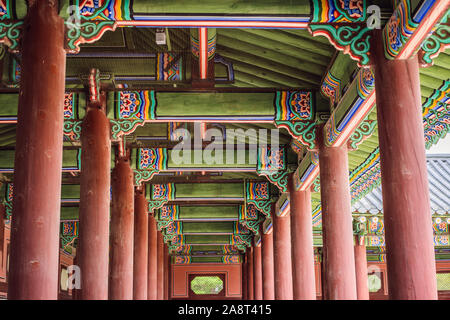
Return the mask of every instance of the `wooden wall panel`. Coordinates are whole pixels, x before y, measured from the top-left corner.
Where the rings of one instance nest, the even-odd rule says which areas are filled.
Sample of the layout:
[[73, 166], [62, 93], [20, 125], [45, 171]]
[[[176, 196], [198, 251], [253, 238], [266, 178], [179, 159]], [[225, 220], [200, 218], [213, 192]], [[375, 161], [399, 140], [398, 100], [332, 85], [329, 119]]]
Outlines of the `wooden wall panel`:
[[190, 274], [207, 274], [209, 275], [215, 273], [225, 274], [225, 298], [241, 299], [242, 293], [241, 264], [215, 264], [211, 263], [205, 264], [197, 263], [199, 264], [176, 265], [172, 265], [172, 273], [171, 281], [172, 285], [171, 292], [171, 298], [178, 299], [187, 299], [189, 295], [189, 284], [188, 280]]

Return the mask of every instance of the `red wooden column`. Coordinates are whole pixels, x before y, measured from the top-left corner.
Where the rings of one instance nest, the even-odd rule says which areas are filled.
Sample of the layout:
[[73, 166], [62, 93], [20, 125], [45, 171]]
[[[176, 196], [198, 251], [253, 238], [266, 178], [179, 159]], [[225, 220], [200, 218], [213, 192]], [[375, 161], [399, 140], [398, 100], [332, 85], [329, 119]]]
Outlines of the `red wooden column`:
[[247, 249], [247, 277], [248, 275], [247, 282], [247, 290], [248, 300], [254, 300], [254, 278], [253, 257], [253, 247], [251, 247]]
[[322, 208], [323, 246], [325, 258], [324, 275], [326, 286], [323, 293], [324, 299], [337, 300], [352, 300], [357, 298], [356, 289], [355, 266], [353, 242], [353, 234], [350, 191], [349, 182], [348, 159], [347, 148], [346, 144], [340, 147], [327, 147], [324, 142], [322, 132], [322, 126], [320, 126], [318, 132], [321, 198]]
[[254, 258], [253, 264], [254, 286], [254, 300], [262, 300], [263, 298], [263, 285], [262, 280], [263, 282], [262, 273], [262, 258], [261, 245], [257, 245], [255, 244], [253, 251], [253, 260]]
[[111, 146], [110, 137], [110, 123], [105, 113], [106, 101], [105, 93], [100, 94], [100, 101], [90, 103], [87, 108], [87, 113], [83, 121], [81, 136], [82, 149], [81, 154], [80, 196], [79, 219], [80, 226], [79, 237], [79, 247], [77, 251], [81, 273], [81, 288], [79, 298], [85, 300], [108, 300], [109, 227], [110, 205]]
[[274, 270], [274, 264], [273, 241], [273, 228], [270, 228], [269, 233], [262, 233], [262, 266], [263, 288], [263, 300], [275, 300], [275, 293]]
[[128, 300], [133, 298], [133, 260], [134, 208], [134, 196], [133, 175], [128, 156], [120, 156], [116, 158], [114, 170], [112, 172], [112, 201], [111, 224], [110, 274], [109, 283], [109, 298], [112, 300]]
[[305, 191], [296, 191], [292, 175], [289, 181], [290, 191], [290, 202], [292, 253], [293, 289], [293, 295], [295, 300], [316, 300], [315, 276], [313, 238], [311, 200], [311, 195], [309, 190]]
[[157, 300], [163, 300], [164, 298], [164, 245], [163, 236], [161, 232], [158, 232], [157, 235]]
[[65, 82], [64, 22], [57, 12], [57, 4], [41, 0], [33, 3], [30, 7], [23, 27], [21, 77], [18, 109], [17, 138], [15, 152], [13, 212], [12, 216], [10, 268], [8, 290], [8, 299], [57, 299], [58, 290], [60, 207], [63, 136], [63, 109]]
[[157, 300], [158, 297], [157, 292], [157, 278], [158, 280], [157, 273], [158, 269], [157, 258], [158, 245], [157, 227], [156, 220], [152, 213], [150, 213], [148, 219], [148, 236], [149, 234], [148, 241], [148, 297], [147, 295], [148, 300]]
[[147, 290], [148, 280], [148, 239], [149, 241], [148, 230], [149, 222], [148, 224], [147, 202], [145, 196], [145, 186], [135, 189], [135, 205], [134, 228], [134, 243], [133, 284], [133, 300], [147, 300], [148, 288]]
[[248, 268], [247, 263], [247, 255], [244, 256], [244, 261], [241, 265], [241, 272], [242, 290], [242, 300], [248, 300], [248, 296], [247, 291], [248, 291], [247, 284], [248, 275], [247, 268]]
[[291, 241], [290, 218], [289, 212], [284, 216], [278, 216], [277, 212], [273, 215], [274, 223], [274, 265], [275, 287], [275, 300], [293, 300], [292, 268]]
[[169, 294], [168, 296], [169, 290], [169, 252], [168, 247], [165, 243], [164, 246], [164, 291], [163, 298], [164, 300], [168, 300]]
[[355, 259], [356, 278], [357, 290], [357, 296], [358, 300], [369, 300], [368, 277], [368, 269], [367, 262], [366, 247], [364, 241], [364, 237], [356, 237], [354, 249]]
[[436, 267], [433, 240], [432, 222], [430, 216], [430, 206], [421, 103], [421, 94], [418, 58], [414, 56], [408, 60], [385, 60], [381, 32], [376, 32], [373, 43], [374, 53], [376, 95], [383, 201], [389, 294], [391, 299], [437, 299]]

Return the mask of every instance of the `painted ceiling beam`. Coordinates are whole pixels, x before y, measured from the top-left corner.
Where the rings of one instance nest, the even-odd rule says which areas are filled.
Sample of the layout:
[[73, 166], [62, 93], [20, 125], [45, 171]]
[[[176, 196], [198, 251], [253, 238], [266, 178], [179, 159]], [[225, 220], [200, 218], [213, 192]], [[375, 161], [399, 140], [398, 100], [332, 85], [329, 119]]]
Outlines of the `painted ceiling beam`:
[[430, 35], [434, 28], [441, 20], [448, 11], [450, 4], [450, 0], [421, 0], [415, 8], [412, 6], [418, 2], [409, 0], [400, 0], [396, 2], [398, 5], [390, 19], [383, 29], [383, 37], [384, 41], [386, 58], [391, 59], [407, 59], [417, 52], [420, 48], [422, 44]]
[[[160, 219], [166, 217], [171, 219], [184, 218], [206, 218], [209, 216], [223, 217], [218, 215], [221, 210], [228, 210], [225, 218], [235, 218], [237, 214], [240, 219], [245, 219], [248, 213], [242, 207], [239, 202], [243, 201], [247, 207], [251, 205], [256, 207], [256, 209], [266, 215], [270, 215], [270, 200], [271, 196], [269, 183], [265, 181], [259, 181], [251, 180], [244, 183], [234, 183], [222, 184], [213, 182], [200, 184], [196, 183], [174, 184], [151, 184], [146, 190], [146, 196], [149, 201], [149, 212], [158, 209]], [[178, 200], [182, 200], [179, 202], [196, 201], [206, 201], [210, 202], [217, 201], [224, 204], [212, 208], [208, 205], [201, 208], [195, 209], [191, 206], [182, 206], [176, 205]], [[252, 219], [257, 219], [256, 212], [254, 209], [249, 217]], [[190, 216], [184, 217], [183, 212], [191, 212]], [[234, 202], [226, 205], [227, 202]], [[166, 206], [170, 202], [171, 206]], [[202, 214], [206, 209], [206, 213]]]
[[300, 191], [304, 191], [309, 189], [314, 181], [319, 175], [319, 162], [318, 153], [313, 151], [308, 151], [308, 153], [304, 156], [299, 165], [294, 173], [293, 177], [294, 183], [296, 190]]
[[171, 262], [174, 265], [198, 264], [209, 264], [207, 263], [216, 264], [218, 263], [223, 264], [239, 264], [243, 262], [243, 258], [239, 255], [231, 255], [213, 256], [207, 257], [209, 256], [194, 256], [173, 256]]
[[[183, 206], [177, 205], [177, 212], [171, 217], [171, 221], [193, 221], [211, 219], [211, 221], [218, 221], [219, 219], [223, 219], [223, 221], [231, 221], [231, 219], [235, 220], [239, 220], [240, 216], [240, 205], [214, 206], [210, 204], [207, 206], [197, 206], [193, 205], [189, 206]], [[156, 217], [159, 220], [167, 219], [166, 210], [158, 210]]]
[[374, 75], [371, 69], [361, 68], [356, 76], [343, 96], [339, 101], [337, 106], [333, 111], [330, 118], [324, 126], [324, 131], [325, 143], [329, 146], [334, 146], [338, 147], [346, 143], [356, 129], [371, 111], [375, 104], [375, 82]]
[[[65, 172], [79, 172], [81, 169], [81, 149], [74, 149], [70, 150], [63, 150], [62, 171]], [[14, 173], [14, 164], [15, 150], [0, 150], [0, 173]]]
[[[247, 88], [247, 92], [240, 90], [233, 92], [226, 91], [222, 92], [202, 92], [176, 91], [172, 92], [148, 90], [142, 91], [130, 91], [108, 92], [108, 118], [118, 120], [143, 120], [143, 122], [194, 122], [198, 121], [207, 122], [221, 122], [268, 123], [272, 124], [277, 112], [282, 112], [274, 101], [276, 97], [276, 90], [265, 90], [261, 92], [253, 92]], [[0, 97], [0, 102], [4, 107], [0, 112], [0, 123], [17, 123], [17, 104], [18, 94], [12, 93], [2, 93]], [[82, 119], [83, 95], [72, 93], [66, 93], [67, 99], [64, 105], [66, 121]], [[316, 92], [299, 90], [301, 92], [309, 92], [313, 103]], [[293, 108], [289, 104], [287, 108]]]
[[357, 68], [356, 62], [340, 51], [336, 51], [336, 52], [322, 80], [321, 85], [321, 94], [326, 97], [330, 100], [330, 108], [332, 112], [340, 100], [344, 93], [348, 88], [352, 81], [352, 76]]
[[[140, 26], [186, 27], [204, 28], [208, 27], [231, 28], [308, 28], [314, 35], [324, 35], [329, 38], [333, 45], [340, 50], [346, 50], [360, 65], [367, 65], [369, 61], [368, 53], [370, 49], [369, 38], [369, 28], [363, 26], [367, 18], [366, 8], [372, 1], [363, 1], [358, 9], [347, 7], [345, 2], [334, 0], [321, 1], [317, 0], [308, 1], [302, 6], [302, 10], [311, 9], [301, 15], [277, 17], [271, 16], [238, 17], [222, 16], [191, 16], [183, 17], [178, 15], [174, 17], [134, 13], [135, 3], [127, 0], [106, 0], [100, 3], [86, 2], [78, 6], [81, 17], [81, 30], [94, 30], [98, 32], [74, 32], [72, 27], [68, 32], [68, 52], [79, 52], [79, 44], [96, 42], [107, 30], [114, 30], [118, 27]], [[436, 23], [441, 19], [447, 8], [450, 0], [424, 0], [415, 13], [412, 21], [408, 20], [401, 27], [408, 29], [406, 38], [401, 39], [403, 48], [399, 49], [395, 42], [386, 44], [387, 54], [393, 57], [408, 58], [420, 46]], [[398, 18], [404, 11], [410, 20], [409, 10], [410, 0], [402, 0], [388, 24], [385, 33], [392, 33], [391, 24], [398, 24]], [[20, 32], [9, 33], [9, 38], [5, 37], [0, 41], [7, 42], [12, 50], [18, 50], [18, 40]], [[340, 28], [350, 31], [356, 36], [349, 41], [341, 36]], [[66, 0], [62, 5], [62, 16], [67, 19], [69, 15], [68, 6], [70, 2]], [[24, 21], [19, 22], [5, 27], [10, 30], [21, 30]], [[3, 18], [10, 17], [15, 18], [11, 7], [2, 12]], [[356, 29], [351, 29], [347, 26], [331, 25], [349, 22], [359, 24]], [[391, 42], [394, 37], [389, 34], [384, 38]], [[402, 30], [397, 30], [396, 36], [401, 38]], [[384, 6], [388, 1], [383, 1]], [[291, 5], [291, 9], [297, 7]], [[150, 8], [145, 6], [145, 10]], [[410, 31], [416, 29], [414, 33]]]
[[[344, 7], [334, 0], [323, 3], [312, 3], [308, 0], [300, 0], [295, 2], [284, 0], [273, 2], [266, 1], [254, 3], [250, 3], [233, 0], [227, 0], [217, 3], [209, 1], [199, 1], [187, 4], [179, 1], [167, 1], [159, 0], [150, 2], [143, 0], [130, 1], [126, 0], [106, 0], [100, 4], [86, 3], [79, 8], [82, 18], [86, 20], [100, 18], [111, 21], [115, 21], [120, 25], [158, 26], [173, 27], [179, 26], [198, 27], [232, 27], [283, 28], [302, 28], [323, 10], [322, 6], [332, 6], [338, 9], [340, 13], [347, 15], [351, 14], [350, 9]], [[65, 18], [68, 17], [69, 0], [62, 0], [60, 14]], [[389, 5], [389, 1], [377, 1], [384, 6]]]

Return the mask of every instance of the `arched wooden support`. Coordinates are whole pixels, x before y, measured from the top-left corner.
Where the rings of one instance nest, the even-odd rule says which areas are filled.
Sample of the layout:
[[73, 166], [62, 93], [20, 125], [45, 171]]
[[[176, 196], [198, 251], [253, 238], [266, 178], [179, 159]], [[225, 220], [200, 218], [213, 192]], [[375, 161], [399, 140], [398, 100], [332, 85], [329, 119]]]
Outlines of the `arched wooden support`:
[[260, 235], [260, 231], [261, 223], [265, 221], [265, 220], [264, 216], [260, 215], [257, 216], [259, 217], [255, 220], [243, 220], [239, 222], [249, 230], [255, 234], [255, 236]]
[[83, 21], [77, 26], [72, 25], [66, 21], [67, 34], [67, 38], [66, 51], [72, 54], [76, 54], [80, 52], [80, 45], [87, 43], [93, 43], [99, 40], [103, 36], [106, 31], [116, 31], [117, 23], [113, 21]]
[[134, 119], [130, 120], [122, 119], [111, 119], [111, 132], [112, 138], [113, 140], [117, 140], [121, 137], [132, 133], [136, 130], [137, 127], [145, 125], [145, 121], [141, 119]]
[[332, 24], [309, 24], [309, 30], [313, 36], [325, 36], [336, 49], [342, 51], [347, 54], [349, 54], [352, 59], [358, 62], [358, 66], [365, 67], [369, 65], [370, 61], [369, 53], [370, 51], [370, 47], [371, 29], [368, 28], [365, 23], [358, 24], [344, 25], [337, 23]]
[[443, 52], [448, 48], [450, 48], [450, 23], [449, 19], [450, 15], [450, 12], [447, 12], [444, 17], [439, 24], [435, 29], [431, 35], [422, 43], [421, 48], [419, 52], [419, 60], [422, 67], [427, 67], [433, 65], [433, 60], [438, 57], [439, 54]]
[[358, 1], [356, 5], [350, 5], [346, 2], [333, 0], [324, 1], [316, 0], [312, 0], [312, 14], [311, 21], [308, 27], [313, 36], [325, 36], [336, 49], [350, 55], [352, 59], [356, 60], [359, 66], [367, 65], [369, 62], [370, 40], [370, 30], [365, 23], [367, 15], [367, 6], [366, 1]]
[[[135, 184], [140, 185], [144, 182], [150, 181], [154, 175], [162, 171], [167, 169], [168, 157], [167, 149], [163, 148], [138, 148], [137, 151], [137, 155], [136, 159], [137, 163], [137, 169], [134, 170], [135, 176]], [[169, 189], [166, 190], [169, 192]]]
[[[148, 202], [148, 208], [149, 212], [154, 213], [156, 209], [160, 209], [171, 200], [173, 200], [175, 196], [175, 189], [174, 184], [151, 184], [150, 191], [150, 199]], [[176, 213], [174, 211], [170, 211], [168, 206], [161, 214], [165, 219], [173, 219]]]
[[22, 36], [22, 32], [24, 21], [11, 21], [9, 22], [0, 22], [0, 43], [4, 43], [7, 47], [8, 46], [10, 51], [15, 52], [19, 52], [20, 43]]
[[315, 149], [315, 131], [313, 130], [315, 125], [315, 99], [314, 92], [304, 91], [277, 91], [275, 98], [275, 110], [274, 123], [277, 128], [285, 128], [295, 140], [299, 141], [309, 149]]
[[258, 172], [258, 174], [266, 177], [269, 181], [280, 189], [280, 192], [287, 192], [288, 171], [279, 171], [277, 172]]
[[271, 207], [271, 202], [269, 192], [269, 182], [249, 181], [245, 181], [245, 193], [247, 208], [248, 210], [248, 206], [251, 205], [255, 206], [260, 212], [266, 216], [270, 217]]
[[80, 141], [81, 138], [82, 120], [66, 120], [65, 119], [63, 128], [64, 132], [64, 136], [70, 141]]
[[316, 123], [312, 121], [303, 122], [287, 121], [275, 121], [274, 123], [277, 128], [282, 128], [286, 129], [293, 138], [299, 141], [309, 149], [307, 150], [316, 150], [316, 141], [315, 130], [314, 130]]
[[275, 185], [279, 188], [281, 192], [287, 192], [287, 180], [288, 174], [286, 162], [286, 151], [284, 148], [280, 148], [272, 149], [273, 145], [269, 147], [260, 148], [258, 149], [257, 162], [256, 173], [261, 176], [265, 176], [271, 183]]
[[371, 137], [375, 130], [377, 124], [377, 120], [370, 120], [366, 118], [366, 119], [361, 122], [354, 132], [350, 137], [347, 143], [348, 145], [349, 150], [353, 151], [357, 149], [360, 144], [365, 140]]

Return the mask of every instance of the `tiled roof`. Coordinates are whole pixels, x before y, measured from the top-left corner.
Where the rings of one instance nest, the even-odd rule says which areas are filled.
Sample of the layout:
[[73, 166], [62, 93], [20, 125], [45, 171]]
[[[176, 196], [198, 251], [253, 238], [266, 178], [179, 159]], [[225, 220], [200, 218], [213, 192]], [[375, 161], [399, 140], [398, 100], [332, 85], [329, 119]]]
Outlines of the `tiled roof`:
[[[440, 155], [427, 155], [427, 163], [429, 184], [431, 211], [432, 214], [444, 214], [450, 212], [450, 154], [444, 154]], [[379, 186], [352, 206], [352, 211], [355, 212], [366, 213], [366, 212], [374, 214], [383, 211], [382, 196], [381, 186]]]

